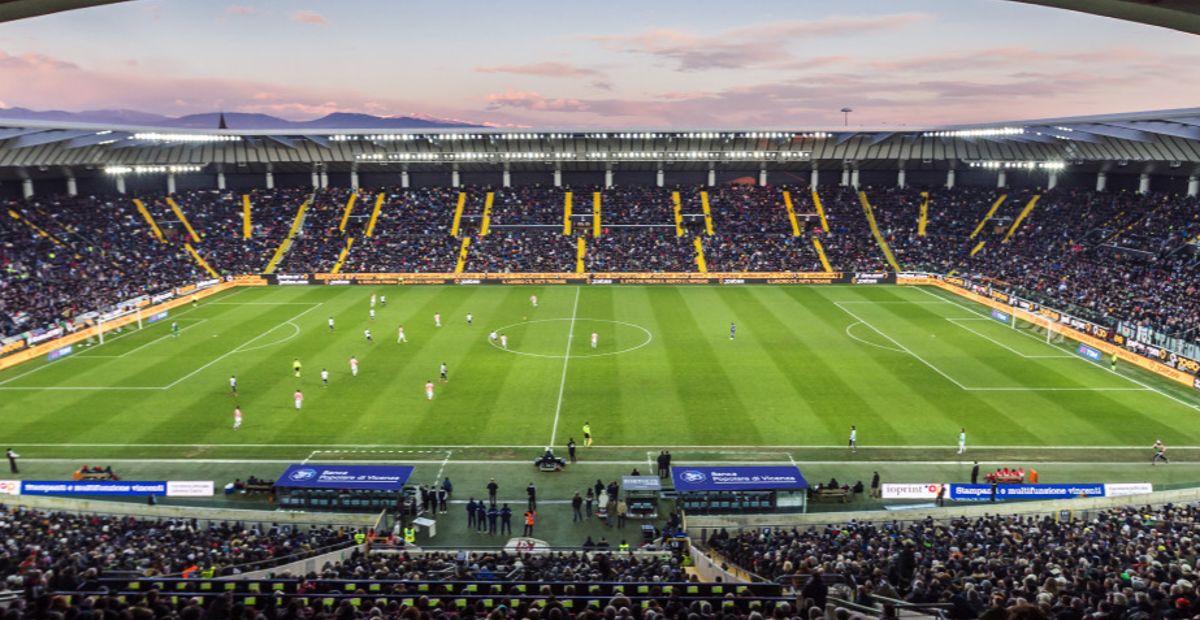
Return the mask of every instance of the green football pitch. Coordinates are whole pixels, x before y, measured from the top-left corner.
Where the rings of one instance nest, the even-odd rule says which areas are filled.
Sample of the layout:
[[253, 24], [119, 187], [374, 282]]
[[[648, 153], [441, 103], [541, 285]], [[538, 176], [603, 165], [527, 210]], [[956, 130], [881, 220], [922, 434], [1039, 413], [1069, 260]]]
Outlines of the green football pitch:
[[[350, 287], [239, 288], [172, 312], [170, 319], [118, 334], [54, 362], [36, 361], [0, 373], [0, 442], [29, 455], [90, 458], [338, 458], [338, 454], [387, 454], [391, 450], [453, 449], [482, 459], [532, 455], [545, 446], [582, 441], [581, 426], [590, 421], [597, 449], [641, 457], [658, 448], [711, 452], [842, 458], [851, 425], [858, 427], [859, 460], [953, 458], [962, 426], [970, 450], [1065, 460], [1143, 460], [1156, 438], [1185, 453], [1200, 446], [1197, 393], [1126, 366], [1113, 371], [1075, 355], [1070, 342], [1049, 343], [1037, 330], [1016, 329], [990, 319], [987, 309], [932, 289], [894, 286]], [[368, 315], [370, 294], [386, 295], [373, 322]], [[507, 351], [487, 337], [493, 329], [508, 337]], [[243, 427], [232, 429], [235, 404], [245, 413]], [[297, 388], [305, 395], [300, 412], [292, 404]], [[437, 377], [443, 361], [450, 369], [447, 383]], [[300, 379], [292, 376], [293, 359], [303, 363]], [[350, 374], [351, 356], [361, 363], [357, 377]], [[403, 325], [409, 342], [397, 343], [398, 326]], [[238, 395], [229, 391], [229, 376], [237, 376]], [[433, 400], [425, 397], [425, 383], [435, 384]]]

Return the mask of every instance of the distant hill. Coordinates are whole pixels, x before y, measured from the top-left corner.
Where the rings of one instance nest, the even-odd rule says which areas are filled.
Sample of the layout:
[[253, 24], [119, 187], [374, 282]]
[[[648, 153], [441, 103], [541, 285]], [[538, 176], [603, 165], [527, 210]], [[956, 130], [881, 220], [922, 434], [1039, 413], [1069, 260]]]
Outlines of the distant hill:
[[[451, 120], [411, 117], [406, 116], [382, 117], [368, 114], [336, 112], [314, 120], [292, 121], [265, 114], [233, 112], [224, 113], [227, 126], [231, 129], [289, 129], [293, 130], [314, 129], [407, 129], [473, 127], [480, 126]], [[124, 109], [71, 112], [57, 110], [41, 111], [15, 107], [0, 109], [0, 119], [13, 120], [35, 120], [196, 129], [217, 129], [219, 122], [220, 113], [204, 113], [173, 117]]]

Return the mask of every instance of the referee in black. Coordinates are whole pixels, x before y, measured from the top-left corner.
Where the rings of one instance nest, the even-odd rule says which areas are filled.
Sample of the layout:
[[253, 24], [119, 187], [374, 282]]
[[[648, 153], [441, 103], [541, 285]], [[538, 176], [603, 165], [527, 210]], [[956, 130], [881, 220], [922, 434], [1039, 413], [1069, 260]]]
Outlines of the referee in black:
[[14, 474], [19, 474], [19, 468], [17, 464], [17, 459], [20, 455], [15, 452], [9, 447], [6, 452], [6, 456], [9, 462], [10, 466], [10, 472]]

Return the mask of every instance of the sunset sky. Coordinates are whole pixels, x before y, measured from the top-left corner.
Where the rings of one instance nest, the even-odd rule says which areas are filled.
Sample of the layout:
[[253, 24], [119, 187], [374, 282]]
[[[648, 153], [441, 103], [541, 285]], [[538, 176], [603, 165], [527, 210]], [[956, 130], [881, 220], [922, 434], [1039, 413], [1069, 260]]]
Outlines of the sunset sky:
[[0, 24], [0, 107], [77, 110], [125, 108], [174, 116], [215, 110], [261, 112], [299, 121], [338, 111], [393, 115], [422, 115], [504, 125], [546, 127], [729, 128], [735, 127], [792, 128], [841, 124], [840, 107], [854, 107], [851, 125], [934, 125], [1200, 106], [1200, 81], [1183, 78], [1200, 66], [1200, 36], [1001, 0], [610, 0], [600, 3], [515, 0], [415, 2], [396, 0], [282, 1], [138, 0], [126, 3]]

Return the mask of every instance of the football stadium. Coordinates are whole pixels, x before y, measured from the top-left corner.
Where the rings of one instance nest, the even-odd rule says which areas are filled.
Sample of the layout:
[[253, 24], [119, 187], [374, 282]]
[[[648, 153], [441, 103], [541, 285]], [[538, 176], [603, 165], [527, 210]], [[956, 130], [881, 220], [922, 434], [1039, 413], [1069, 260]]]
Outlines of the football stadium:
[[[1200, 8], [1187, 1], [855, 2], [842, 7], [755, 1], [764, 14], [718, 24], [658, 7], [623, 6], [620, 21], [600, 6], [557, 9], [591, 29], [547, 35], [556, 18], [535, 2], [484, 25], [479, 2], [452, 8], [343, 3], [4, 0], [0, 5], [0, 438], [8, 463], [0, 483], [0, 609], [5, 620], [396, 618], [560, 619], [1191, 618], [1200, 614], [1200, 255], [1200, 109], [1189, 66], [1200, 57]], [[394, 112], [415, 101], [382, 91], [354, 100], [370, 65], [377, 72], [426, 71], [399, 90], [444, 106], [445, 114]], [[429, 24], [449, 50], [407, 68], [387, 57], [436, 54], [416, 32], [409, 41], [375, 36], [393, 19]], [[837, 79], [788, 82], [785, 73], [834, 65]], [[342, 97], [284, 82], [307, 71]], [[1011, 23], [1027, 24], [1034, 42], [994, 38]], [[541, 95], [524, 84], [559, 84], [592, 95]], [[562, 46], [557, 61], [526, 64], [526, 52]], [[638, 78], [660, 90], [654, 102], [635, 99]], [[212, 45], [208, 63], [171, 46]], [[866, 60], [843, 55], [838, 46], [875, 46]], [[471, 79], [503, 91], [473, 99]], [[762, 70], [781, 88], [745, 84]], [[265, 50], [296, 45], [292, 62]], [[277, 83], [251, 81], [257, 70], [280, 75]]]

